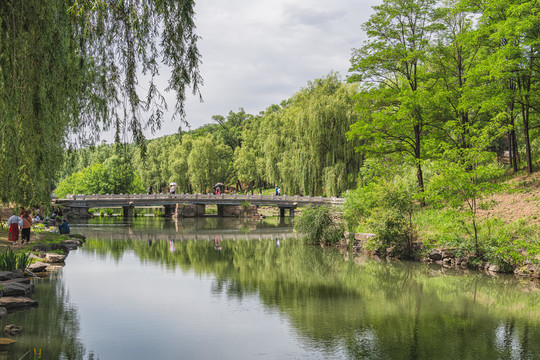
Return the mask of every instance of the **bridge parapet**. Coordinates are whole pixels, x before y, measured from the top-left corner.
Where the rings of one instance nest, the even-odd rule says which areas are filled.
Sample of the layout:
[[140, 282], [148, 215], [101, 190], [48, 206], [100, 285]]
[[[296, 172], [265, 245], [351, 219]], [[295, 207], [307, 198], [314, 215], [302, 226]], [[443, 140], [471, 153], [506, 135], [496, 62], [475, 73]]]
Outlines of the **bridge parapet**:
[[95, 202], [144, 200], [148, 201], [157, 200], [173, 200], [175, 203], [181, 200], [190, 201], [199, 200], [203, 201], [210, 200], [214, 201], [221, 200], [237, 200], [234, 202], [249, 201], [263, 201], [276, 204], [285, 203], [308, 204], [313, 204], [342, 205], [345, 199], [334, 197], [326, 198], [321, 196], [317, 197], [303, 196], [296, 196], [255, 195], [243, 195], [237, 194], [229, 195], [221, 194], [219, 195], [209, 194], [121, 194], [91, 195], [77, 194], [69, 196], [65, 199], [55, 199], [54, 202], [61, 203], [68, 203], [76, 201], [84, 201]]

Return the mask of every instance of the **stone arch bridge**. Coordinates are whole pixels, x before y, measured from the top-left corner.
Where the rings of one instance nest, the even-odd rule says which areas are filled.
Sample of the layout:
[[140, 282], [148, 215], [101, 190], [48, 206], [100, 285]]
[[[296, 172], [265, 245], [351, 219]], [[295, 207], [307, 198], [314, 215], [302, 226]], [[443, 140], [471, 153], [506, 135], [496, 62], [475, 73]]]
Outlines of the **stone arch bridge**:
[[133, 217], [133, 208], [142, 207], [163, 207], [165, 216], [170, 217], [201, 217], [205, 215], [205, 205], [217, 205], [218, 216], [223, 217], [256, 215], [258, 206], [271, 206], [279, 208], [281, 217], [285, 217], [285, 211], [289, 210], [289, 217], [294, 218], [294, 211], [298, 206], [319, 205], [325, 205], [335, 207], [344, 204], [344, 199], [335, 197], [285, 196], [263, 195], [246, 195], [180, 194], [115, 194], [111, 195], [70, 195], [65, 199], [53, 199], [53, 205], [63, 205], [71, 213], [83, 218], [90, 217], [89, 208], [122, 208], [124, 217]]

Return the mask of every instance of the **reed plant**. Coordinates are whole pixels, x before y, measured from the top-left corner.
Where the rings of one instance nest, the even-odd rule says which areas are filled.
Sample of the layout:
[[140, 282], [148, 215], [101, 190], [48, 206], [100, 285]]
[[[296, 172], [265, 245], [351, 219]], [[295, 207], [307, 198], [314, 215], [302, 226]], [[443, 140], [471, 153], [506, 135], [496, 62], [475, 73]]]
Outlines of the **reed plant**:
[[31, 261], [28, 254], [23, 252], [15, 253], [11, 248], [7, 248], [7, 249], [0, 251], [0, 271], [11, 271], [19, 269], [24, 270], [29, 265]]

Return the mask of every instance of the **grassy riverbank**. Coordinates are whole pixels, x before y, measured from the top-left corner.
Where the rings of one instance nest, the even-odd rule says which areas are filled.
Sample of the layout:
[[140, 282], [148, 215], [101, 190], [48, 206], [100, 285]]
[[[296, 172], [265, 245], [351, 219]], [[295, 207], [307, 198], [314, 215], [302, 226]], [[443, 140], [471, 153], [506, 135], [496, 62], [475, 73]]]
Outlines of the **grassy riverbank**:
[[[434, 201], [434, 197], [425, 196], [427, 206], [420, 206], [420, 194], [415, 191], [414, 181], [407, 181], [406, 176], [385, 177], [351, 192], [346, 196], [344, 230], [354, 233], [373, 233], [378, 236], [356, 241], [356, 247], [381, 256], [443, 262], [445, 254], [450, 253], [445, 264], [463, 263], [470, 267], [488, 268], [503, 272], [515, 272], [525, 275], [540, 276], [540, 174], [527, 175], [522, 173], [496, 179], [496, 192], [474, 194], [474, 199], [467, 199], [452, 207], [446, 203]], [[321, 228], [329, 224], [323, 212], [306, 213], [309, 219], [299, 219], [299, 230], [310, 234], [310, 238], [316, 242], [335, 243], [334, 229], [327, 231]], [[468, 206], [474, 201], [474, 207]]]
[[34, 246], [39, 245], [46, 245], [59, 244], [63, 241], [70, 239], [69, 235], [62, 235], [58, 233], [50, 232], [44, 229], [33, 227], [31, 232], [30, 239], [30, 243], [21, 244], [20, 239], [15, 246], [9, 239], [9, 230], [5, 227], [0, 229], [0, 251], [9, 248], [17, 252], [19, 251], [24, 252], [31, 252]]

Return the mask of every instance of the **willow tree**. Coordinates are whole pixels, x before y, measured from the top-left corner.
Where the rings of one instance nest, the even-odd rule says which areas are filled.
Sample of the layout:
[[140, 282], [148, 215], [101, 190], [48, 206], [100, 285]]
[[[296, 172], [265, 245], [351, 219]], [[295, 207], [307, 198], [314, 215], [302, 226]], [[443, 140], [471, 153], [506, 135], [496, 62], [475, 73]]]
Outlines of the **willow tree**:
[[286, 194], [301, 194], [318, 195], [324, 193], [328, 195], [339, 195], [355, 182], [355, 177], [361, 164], [361, 155], [353, 151], [358, 142], [346, 142], [346, 134], [352, 124], [357, 120], [353, 111], [356, 86], [342, 83], [336, 74], [331, 74], [323, 79], [317, 79], [308, 83], [308, 86], [297, 93], [280, 109], [263, 114], [260, 122], [261, 130], [259, 134], [262, 148], [262, 153], [266, 160], [266, 168], [265, 175], [270, 183], [280, 184]]
[[[94, 140], [102, 129], [115, 129], [117, 141], [126, 141], [130, 137], [140, 144], [144, 143], [143, 128], [154, 130], [161, 126], [166, 103], [154, 81], [161, 62], [172, 70], [167, 89], [177, 93], [174, 116], [183, 120], [185, 113], [183, 105], [188, 87], [197, 95], [201, 80], [198, 68], [200, 57], [196, 46], [198, 38], [194, 31], [194, 2], [189, 0], [115, 0], [104, 2], [93, 0], [53, 0], [44, 2], [36, 0], [9, 0], [0, 2], [0, 164], [5, 174], [0, 180], [0, 201], [30, 204], [47, 200], [55, 171], [61, 162], [62, 151], [67, 141], [77, 138], [76, 134]], [[139, 79], [142, 74], [149, 82], [140, 86]], [[149, 90], [144, 94], [140, 94], [140, 87]], [[142, 120], [143, 111], [148, 120]]]
[[193, 140], [192, 149], [188, 157], [188, 164], [190, 181], [194, 189], [204, 193], [208, 189], [218, 182], [225, 182], [228, 176], [228, 171], [232, 158], [232, 150], [220, 140], [209, 134], [210, 135]]

